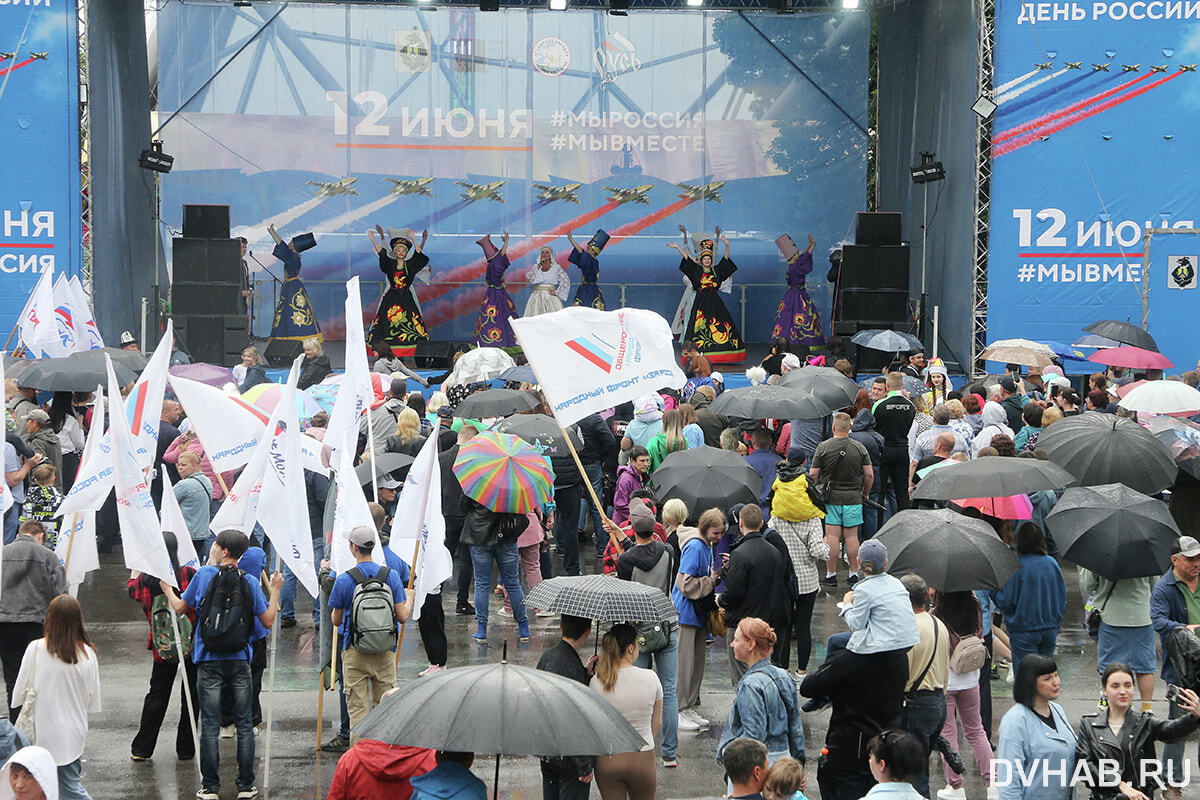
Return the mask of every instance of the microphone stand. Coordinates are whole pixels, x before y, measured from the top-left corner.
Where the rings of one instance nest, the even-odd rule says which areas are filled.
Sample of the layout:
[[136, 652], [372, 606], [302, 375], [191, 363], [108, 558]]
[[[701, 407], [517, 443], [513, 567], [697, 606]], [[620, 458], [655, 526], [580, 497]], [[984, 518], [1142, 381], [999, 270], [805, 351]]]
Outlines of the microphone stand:
[[[277, 305], [281, 284], [279, 278], [268, 268], [254, 256], [252, 251], [248, 249], [247, 256], [253, 260], [256, 264], [272, 278], [274, 286], [274, 301], [273, 305]], [[255, 319], [253, 308], [251, 312], [252, 319]]]

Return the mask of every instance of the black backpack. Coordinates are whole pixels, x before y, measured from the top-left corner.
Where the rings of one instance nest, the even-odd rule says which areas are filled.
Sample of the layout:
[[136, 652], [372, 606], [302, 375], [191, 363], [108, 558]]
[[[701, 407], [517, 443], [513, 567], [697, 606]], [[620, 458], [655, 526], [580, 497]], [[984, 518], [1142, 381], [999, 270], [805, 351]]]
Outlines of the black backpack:
[[209, 585], [201, 603], [199, 620], [201, 639], [207, 651], [219, 654], [237, 653], [248, 645], [253, 629], [253, 608], [248, 585], [244, 578], [245, 572], [237, 568], [222, 566]]

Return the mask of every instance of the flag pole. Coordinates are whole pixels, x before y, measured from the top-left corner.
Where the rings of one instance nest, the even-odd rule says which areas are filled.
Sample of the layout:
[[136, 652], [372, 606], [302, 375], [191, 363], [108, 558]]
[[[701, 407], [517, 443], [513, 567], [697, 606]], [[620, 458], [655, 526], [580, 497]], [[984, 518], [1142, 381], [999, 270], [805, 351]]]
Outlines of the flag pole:
[[323, 723], [323, 704], [325, 691], [323, 669], [318, 671], [318, 698], [317, 739], [317, 751], [320, 753]]
[[221, 472], [217, 471], [214, 466], [214, 474], [217, 478], [218, 484], [221, 488], [223, 492], [224, 497], [227, 498], [229, 494], [229, 490], [224, 481]]
[[73, 545], [76, 534], [75, 527], [77, 523], [78, 513], [73, 513], [70, 518], [70, 526], [71, 535], [68, 542], [68, 546], [64, 562], [64, 574], [69, 574], [69, 569]]
[[270, 642], [268, 692], [266, 715], [266, 722], [267, 728], [266, 733], [263, 796], [265, 800], [269, 798], [271, 753], [272, 749], [273, 703], [275, 686], [277, 643], [279, 625], [272, 625], [270, 636]]
[[[587, 479], [586, 472], [569, 434], [560, 424], [560, 428], [568, 448], [583, 479], [584, 484], [594, 504], [604, 523], [609, 523], [613, 524], [604, 511], [604, 507], [597, 496], [591, 481]], [[607, 530], [610, 539], [617, 553], [623, 552], [621, 545], [615, 534]], [[567, 535], [574, 535], [570, 531]]]
[[[417, 559], [419, 554], [421, 539], [418, 538], [414, 546], [413, 558], [410, 567], [410, 575], [408, 584], [406, 591], [411, 592], [414, 585]], [[401, 652], [407, 621], [401, 623], [399, 635], [395, 653], [395, 662], [397, 666]], [[428, 488], [426, 488], [426, 501], [428, 496]]]
[[[375, 459], [376, 455], [371, 408], [369, 403], [367, 403], [366, 413], [367, 423], [367, 435], [371, 466], [371, 483], [374, 502], [379, 503], [377, 479], [377, 474], [375, 466]], [[373, 397], [373, 390], [371, 390], [372, 395]]]
[[196, 712], [192, 699], [192, 688], [188, 675], [183, 650], [182, 640], [175, 610], [168, 602], [174, 635], [176, 643], [178, 662], [183, 679], [185, 700], [185, 709], [181, 709], [181, 713], [187, 713], [193, 740], [197, 775], [200, 777], [199, 739], [196, 721]]

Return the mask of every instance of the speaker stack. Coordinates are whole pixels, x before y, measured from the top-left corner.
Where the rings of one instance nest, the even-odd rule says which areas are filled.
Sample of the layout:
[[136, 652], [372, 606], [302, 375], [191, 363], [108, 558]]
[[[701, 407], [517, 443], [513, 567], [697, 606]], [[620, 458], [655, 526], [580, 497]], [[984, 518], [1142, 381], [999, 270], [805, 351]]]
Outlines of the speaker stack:
[[183, 205], [183, 236], [172, 240], [172, 306], [176, 335], [193, 361], [229, 366], [240, 361], [240, 351], [247, 343], [247, 318], [241, 303], [242, 275], [240, 242], [229, 237], [229, 207], [217, 205]]
[[[888, 329], [912, 332], [914, 328], [909, 309], [910, 247], [901, 240], [901, 214], [897, 212], [858, 212], [856, 216], [855, 244], [843, 246], [843, 251], [834, 332], [848, 339], [859, 331], [869, 329]], [[859, 372], [878, 371], [891, 362], [894, 354], [857, 347], [856, 364]]]

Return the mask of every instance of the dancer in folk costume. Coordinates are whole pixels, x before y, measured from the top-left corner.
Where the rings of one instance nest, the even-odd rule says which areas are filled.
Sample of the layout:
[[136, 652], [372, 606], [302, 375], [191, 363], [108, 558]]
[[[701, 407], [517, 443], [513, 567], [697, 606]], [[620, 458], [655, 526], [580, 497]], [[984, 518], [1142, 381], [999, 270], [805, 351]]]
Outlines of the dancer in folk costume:
[[689, 280], [696, 295], [685, 332], [684, 339], [694, 341], [700, 352], [712, 363], [727, 363], [743, 361], [745, 357], [745, 347], [736, 323], [719, 295], [720, 283], [736, 273], [737, 267], [729, 257], [730, 244], [717, 227], [715, 236], [726, 246], [723, 258], [714, 265], [715, 239], [703, 236], [698, 243], [698, 260], [693, 260], [681, 246], [671, 241], [668, 246], [678, 251], [682, 258], [679, 269]]
[[484, 253], [487, 264], [485, 276], [487, 287], [482, 308], [474, 329], [474, 340], [479, 346], [502, 347], [512, 347], [516, 344], [510, 321], [518, 316], [515, 306], [505, 287], [504, 275], [510, 264], [507, 254], [509, 235], [505, 231], [502, 236], [503, 245], [498, 251], [487, 234], [477, 241]]
[[378, 225], [372, 230], [368, 230], [367, 234], [379, 259], [380, 270], [387, 276], [388, 287], [380, 301], [376, 315], [368, 336], [368, 342], [384, 342], [390, 347], [393, 355], [401, 358], [414, 356], [417, 343], [429, 339], [413, 289], [413, 281], [417, 274], [428, 265], [429, 259], [423, 252], [429, 231], [423, 230], [420, 245], [414, 245], [414, 237], [411, 229], [404, 229], [389, 240], [386, 248], [383, 243], [385, 238], [384, 230]]
[[579, 245], [568, 231], [567, 237], [573, 248], [568, 258], [569, 262], [578, 266], [581, 273], [581, 282], [577, 290], [573, 305], [589, 307], [601, 310], [606, 308], [604, 298], [598, 284], [599, 266], [598, 257], [610, 238], [606, 231], [599, 228], [585, 246]]
[[785, 234], [776, 239], [776, 245], [788, 264], [786, 277], [788, 288], [779, 306], [771, 336], [772, 341], [783, 338], [793, 345], [822, 345], [824, 341], [820, 317], [814, 304], [805, 287], [805, 278], [813, 269], [812, 253], [815, 246], [815, 239], [809, 234], [807, 248], [801, 252], [789, 236]]
[[271, 339], [302, 340], [311, 337], [323, 338], [307, 293], [299, 276], [302, 266], [300, 253], [316, 246], [316, 241], [312, 232], [299, 235], [285, 243], [272, 224], [267, 230], [275, 242], [273, 255], [284, 264], [284, 279], [272, 326]]
[[532, 290], [523, 313], [528, 317], [561, 310], [569, 297], [571, 281], [566, 271], [555, 261], [551, 247], [543, 246], [540, 251], [536, 263], [528, 269], [527, 278]]

